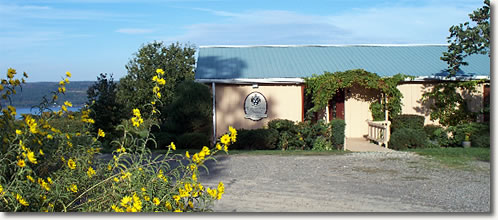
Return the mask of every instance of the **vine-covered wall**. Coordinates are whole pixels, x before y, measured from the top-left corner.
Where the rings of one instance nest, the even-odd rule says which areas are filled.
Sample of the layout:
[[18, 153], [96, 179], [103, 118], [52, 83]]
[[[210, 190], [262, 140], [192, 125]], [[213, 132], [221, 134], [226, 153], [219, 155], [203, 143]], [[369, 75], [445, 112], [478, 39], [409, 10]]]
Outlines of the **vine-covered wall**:
[[[384, 120], [384, 114], [386, 106], [390, 116], [394, 116], [400, 114], [401, 110], [401, 98], [403, 97], [402, 93], [398, 90], [397, 85], [402, 81], [410, 76], [402, 74], [397, 74], [391, 77], [381, 77], [377, 74], [366, 71], [362, 69], [355, 69], [342, 72], [337, 72], [333, 73], [327, 72], [321, 75], [314, 75], [308, 78], [305, 78], [306, 86], [306, 94], [311, 97], [311, 108], [307, 111], [312, 112], [317, 112], [327, 107], [328, 101], [341, 89], [349, 89], [355, 86], [362, 88], [378, 91], [378, 96], [374, 97], [363, 97], [368, 98], [371, 103], [369, 107], [374, 120]], [[355, 94], [360, 98], [361, 98], [362, 93]], [[387, 106], [384, 97], [384, 95], [387, 99]]]

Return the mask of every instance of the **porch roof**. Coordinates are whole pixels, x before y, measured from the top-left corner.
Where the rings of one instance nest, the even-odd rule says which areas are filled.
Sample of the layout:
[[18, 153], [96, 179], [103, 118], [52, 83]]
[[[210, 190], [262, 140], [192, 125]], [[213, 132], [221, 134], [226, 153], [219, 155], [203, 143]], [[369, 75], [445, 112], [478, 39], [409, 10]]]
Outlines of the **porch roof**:
[[[314, 45], [308, 46], [300, 45], [298, 46], [201, 46], [198, 51], [197, 64], [195, 75], [196, 80], [207, 81], [242, 79], [273, 79], [298, 78], [309, 77], [313, 74], [321, 74], [325, 71], [331, 72], [344, 71], [352, 69], [363, 69], [370, 72], [376, 73], [380, 76], [390, 76], [400, 73], [420, 77], [446, 76], [448, 74], [446, 70], [447, 66], [446, 62], [439, 60], [443, 52], [447, 51], [447, 45]], [[490, 57], [486, 55], [471, 55], [464, 60], [470, 65], [461, 67], [460, 76], [477, 77], [490, 77]]]

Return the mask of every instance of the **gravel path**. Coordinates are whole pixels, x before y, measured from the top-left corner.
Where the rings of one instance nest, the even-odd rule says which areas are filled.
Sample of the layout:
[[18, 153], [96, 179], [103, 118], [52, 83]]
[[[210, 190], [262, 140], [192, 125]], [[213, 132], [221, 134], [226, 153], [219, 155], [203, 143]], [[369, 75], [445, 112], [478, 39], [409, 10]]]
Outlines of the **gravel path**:
[[343, 155], [317, 156], [236, 155], [218, 156], [218, 163], [208, 163], [210, 174], [201, 176], [200, 181], [209, 186], [216, 186], [219, 181], [225, 182], [225, 194], [220, 201], [215, 202], [214, 211], [219, 212], [490, 212], [490, 163], [479, 162], [470, 170], [447, 168], [429, 158], [406, 152], [363, 152]]

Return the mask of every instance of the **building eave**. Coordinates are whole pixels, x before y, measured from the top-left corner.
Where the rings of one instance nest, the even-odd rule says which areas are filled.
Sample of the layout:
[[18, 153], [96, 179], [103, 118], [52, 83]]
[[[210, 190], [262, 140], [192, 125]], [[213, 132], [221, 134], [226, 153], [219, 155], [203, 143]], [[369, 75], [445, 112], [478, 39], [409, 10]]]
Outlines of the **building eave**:
[[257, 83], [266, 84], [302, 84], [305, 82], [303, 78], [236, 78], [232, 79], [195, 79], [196, 82], [203, 83], [215, 83], [234, 84], [253, 84]]

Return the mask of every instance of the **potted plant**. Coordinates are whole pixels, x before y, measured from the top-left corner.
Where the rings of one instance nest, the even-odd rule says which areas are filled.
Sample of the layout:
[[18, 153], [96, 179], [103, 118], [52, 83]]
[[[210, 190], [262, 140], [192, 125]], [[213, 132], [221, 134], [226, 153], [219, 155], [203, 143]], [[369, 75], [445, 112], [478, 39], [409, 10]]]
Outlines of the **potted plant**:
[[465, 135], [465, 139], [462, 143], [462, 145], [464, 148], [468, 148], [471, 147], [470, 137], [470, 133], [466, 133]]

